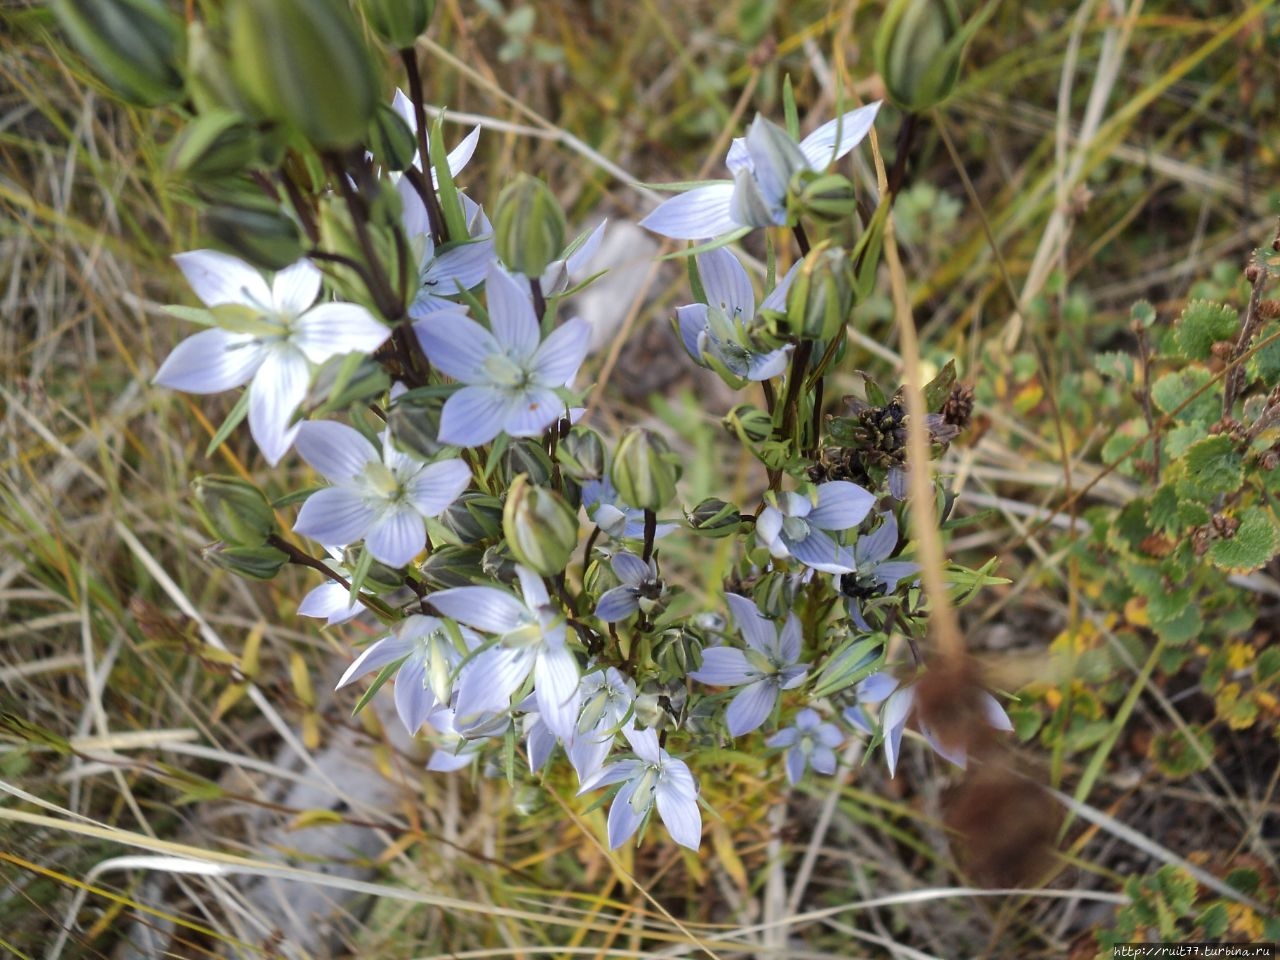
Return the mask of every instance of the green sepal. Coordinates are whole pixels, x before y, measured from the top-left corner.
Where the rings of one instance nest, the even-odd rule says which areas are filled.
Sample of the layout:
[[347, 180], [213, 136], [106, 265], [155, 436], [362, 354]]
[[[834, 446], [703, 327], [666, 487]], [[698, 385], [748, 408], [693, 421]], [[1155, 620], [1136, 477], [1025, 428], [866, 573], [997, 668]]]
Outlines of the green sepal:
[[361, 694], [352, 710], [352, 716], [359, 714], [367, 705], [387, 681], [395, 674], [408, 658], [409, 654], [386, 665], [379, 671], [371, 685]]
[[249, 392], [247, 388], [242, 393], [222, 424], [214, 435], [206, 449], [205, 456], [209, 458], [222, 445], [231, 433], [247, 416], [249, 405]]
[[443, 113], [437, 115], [430, 129], [430, 145], [432, 165], [436, 172], [437, 188], [436, 192], [439, 198], [449, 240], [462, 240], [468, 238], [469, 234], [459, 192], [448, 167], [447, 155], [443, 135]]

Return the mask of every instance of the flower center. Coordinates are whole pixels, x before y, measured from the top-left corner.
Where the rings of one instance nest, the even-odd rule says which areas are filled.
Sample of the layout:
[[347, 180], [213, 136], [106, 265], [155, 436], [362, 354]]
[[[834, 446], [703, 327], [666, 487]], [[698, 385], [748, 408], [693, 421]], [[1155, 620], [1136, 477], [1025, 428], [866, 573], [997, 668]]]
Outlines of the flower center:
[[530, 378], [529, 372], [513, 359], [505, 354], [492, 354], [484, 360], [483, 366], [491, 384], [498, 387], [514, 391], [522, 390], [528, 385]]
[[368, 490], [379, 499], [393, 501], [399, 500], [403, 493], [403, 487], [399, 479], [394, 472], [381, 462], [371, 462], [365, 466], [363, 477]]
[[800, 542], [807, 538], [810, 532], [810, 526], [806, 519], [801, 517], [788, 516], [784, 518], [782, 529], [783, 535], [795, 542]]

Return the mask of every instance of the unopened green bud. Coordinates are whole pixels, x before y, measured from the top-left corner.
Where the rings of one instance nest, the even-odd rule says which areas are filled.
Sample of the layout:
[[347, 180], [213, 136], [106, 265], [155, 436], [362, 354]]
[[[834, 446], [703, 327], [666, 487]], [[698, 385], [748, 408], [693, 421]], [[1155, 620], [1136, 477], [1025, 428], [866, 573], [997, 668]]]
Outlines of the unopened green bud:
[[87, 60], [97, 76], [114, 95], [127, 102], [143, 106], [156, 106], [174, 101], [182, 95], [184, 87], [183, 65], [186, 37], [182, 21], [164, 0], [54, 0], [52, 9], [62, 29], [75, 49]]
[[686, 513], [686, 520], [693, 530], [705, 536], [717, 539], [737, 533], [741, 525], [741, 514], [736, 506], [716, 498], [711, 498], [703, 501]]
[[633, 427], [626, 432], [619, 444], [610, 469], [610, 479], [621, 500], [633, 508], [654, 511], [659, 510], [675, 496], [675, 483], [679, 476], [679, 467], [675, 456], [661, 436], [643, 428]]
[[789, 199], [798, 217], [802, 216], [824, 223], [839, 223], [855, 215], [857, 206], [854, 185], [846, 176], [836, 173], [822, 173], [808, 169], [799, 172], [792, 181]]
[[389, 414], [388, 426], [398, 445], [415, 454], [424, 461], [430, 462], [446, 448], [439, 442], [438, 437], [443, 401], [439, 398], [410, 399], [403, 397], [396, 401]]
[[540, 444], [531, 439], [521, 438], [510, 442], [503, 456], [503, 468], [509, 483], [513, 483], [521, 475], [527, 475], [531, 483], [538, 486], [544, 486], [550, 483], [554, 467], [550, 457]]
[[[325, 263], [324, 270], [340, 297], [367, 307], [377, 312], [379, 308], [364, 278], [376, 274], [376, 269], [370, 265], [360, 231], [356, 229], [350, 208], [338, 195], [330, 194], [321, 199], [317, 219], [322, 247], [362, 267], [363, 271], [342, 263]], [[376, 187], [365, 198], [369, 213], [362, 233], [370, 240], [374, 255], [389, 278], [396, 278], [402, 275], [400, 255], [409, 253], [406, 245], [396, 246], [395, 237], [400, 213], [399, 196], [395, 189]], [[416, 275], [417, 262], [405, 266], [410, 276]], [[403, 290], [408, 297], [415, 291]]]
[[571, 479], [580, 483], [601, 478], [605, 470], [605, 448], [599, 434], [589, 428], [576, 426], [557, 444], [556, 458], [564, 474]]
[[192, 180], [206, 180], [238, 175], [257, 164], [259, 157], [257, 130], [237, 114], [223, 109], [199, 115], [188, 123], [173, 142], [168, 151], [167, 162], [170, 169]]
[[503, 533], [503, 502], [496, 497], [469, 490], [456, 498], [439, 518], [441, 524], [460, 545], [468, 545], [487, 540], [493, 540]]
[[304, 253], [301, 234], [295, 222], [266, 197], [237, 197], [235, 202], [214, 203], [203, 214], [204, 229], [217, 246], [251, 264], [267, 270], [280, 270], [298, 261]]
[[464, 586], [471, 586], [485, 577], [482, 551], [472, 547], [461, 547], [450, 545], [436, 547], [418, 567], [426, 583], [434, 589], [446, 589]]
[[377, 106], [365, 142], [377, 162], [390, 171], [402, 171], [410, 166], [417, 151], [417, 145], [415, 135], [401, 115], [389, 104], [381, 103]]
[[346, 0], [235, 0], [228, 13], [231, 41], [231, 61], [241, 90], [266, 116], [291, 125], [320, 150], [340, 150], [358, 145], [363, 140], [380, 99], [380, 82], [371, 54]]
[[684, 680], [690, 672], [702, 668], [702, 640], [692, 632], [679, 628], [665, 630], [654, 646], [654, 659], [659, 669], [659, 680], [663, 682], [678, 682]]
[[379, 37], [397, 50], [412, 48], [419, 36], [426, 31], [435, 10], [436, 0], [360, 0], [360, 6], [369, 24]]
[[757, 582], [752, 597], [765, 617], [781, 622], [794, 607], [797, 599], [797, 591], [802, 585], [800, 578], [792, 574], [777, 571], [763, 575]]
[[237, 87], [231, 70], [225, 35], [211, 30], [199, 20], [193, 20], [187, 26], [187, 56], [186, 67], [188, 92], [198, 112], [202, 114], [218, 111], [227, 111], [244, 116], [256, 117], [256, 110]]
[[539, 277], [550, 263], [560, 255], [565, 244], [566, 224], [562, 209], [544, 182], [526, 174], [520, 174], [500, 193], [493, 215], [495, 249], [501, 261], [512, 270], [530, 277]]
[[532, 485], [527, 475], [518, 476], [508, 491], [502, 517], [502, 527], [508, 547], [516, 560], [542, 577], [562, 574], [578, 542], [579, 523], [577, 514], [554, 489]]
[[248, 579], [259, 580], [271, 580], [290, 562], [286, 553], [270, 546], [230, 546], [218, 542], [204, 549], [203, 557], [216, 566]]
[[873, 47], [874, 61], [891, 99], [904, 109], [917, 112], [936, 106], [950, 96], [958, 80], [967, 35], [963, 30], [955, 0], [891, 0], [878, 28]]
[[279, 531], [274, 512], [266, 498], [256, 486], [239, 478], [223, 476], [201, 476], [191, 483], [197, 510], [212, 535], [232, 546], [239, 547], [260, 546]]
[[843, 248], [818, 246], [805, 257], [788, 291], [786, 301], [788, 322], [795, 334], [803, 339], [828, 340], [838, 335], [847, 320], [855, 304], [856, 292], [854, 271], [850, 257]]
[[773, 419], [766, 411], [748, 404], [740, 404], [732, 409], [725, 417], [723, 421], [726, 428], [738, 436], [745, 445], [751, 446], [768, 440], [773, 434]]

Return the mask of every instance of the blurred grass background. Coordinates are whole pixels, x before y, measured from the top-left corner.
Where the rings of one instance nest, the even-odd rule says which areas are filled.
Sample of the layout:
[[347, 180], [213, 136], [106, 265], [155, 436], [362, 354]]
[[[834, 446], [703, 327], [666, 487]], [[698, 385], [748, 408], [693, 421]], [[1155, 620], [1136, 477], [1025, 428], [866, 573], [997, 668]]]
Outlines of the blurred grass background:
[[[559, 775], [543, 789], [433, 774], [328, 691], [360, 628], [325, 632], [293, 612], [310, 580], [294, 573], [254, 587], [207, 566], [186, 486], [200, 472], [244, 473], [279, 494], [301, 479], [264, 468], [241, 435], [208, 458], [203, 452], [230, 399], [196, 400], [149, 386], [159, 361], [185, 332], [160, 306], [187, 298], [167, 257], [200, 242], [162, 167], [171, 118], [114, 105], [62, 59], [38, 4], [6, 8], [0, 66], [0, 275], [2, 396], [0, 544], [0, 946], [18, 957], [287, 956], [297, 948], [231, 875], [291, 870], [349, 887], [369, 882], [333, 934], [336, 956], [1088, 957], [1124, 895], [1123, 879], [1184, 859], [1219, 877], [1245, 867], [1257, 872], [1256, 907], [1232, 905], [1230, 936], [1261, 939], [1276, 890], [1276, 698], [1250, 726], [1233, 729], [1200, 702], [1185, 672], [1135, 674], [1117, 659], [1095, 678], [1063, 677], [1027, 698], [1028, 756], [1067, 794], [1091, 766], [1087, 803], [1102, 816], [1067, 833], [1065, 868], [1041, 894], [967, 894], [937, 816], [948, 770], [916, 752], [890, 782], [878, 760], [788, 794], [777, 764], [743, 753], [741, 776], [702, 784], [716, 818], [697, 859], [652, 835], [641, 849], [604, 854], [602, 821]], [[1270, 241], [1280, 203], [1280, 13], [1273, 2], [1085, 2], [1003, 2], [973, 43], [958, 94], [919, 131], [897, 213], [917, 318], [931, 362], [954, 356], [978, 393], [977, 425], [948, 461], [963, 504], [990, 512], [953, 538], [952, 555], [975, 564], [994, 556], [1011, 586], [987, 591], [965, 612], [970, 641], [1009, 693], [1047, 676], [1051, 642], [1087, 648], [1112, 628], [1142, 628], [1140, 612], [1096, 608], [1107, 572], [1077, 561], [1072, 516], [1090, 502], [1124, 503], [1136, 480], [1102, 469], [1099, 450], [1133, 398], [1108, 392], [1091, 369], [1099, 351], [1131, 349], [1129, 307], [1143, 297], [1171, 317], [1190, 296], [1238, 298], [1247, 252]], [[463, 185], [489, 200], [514, 168], [548, 177], [575, 223], [639, 219], [653, 202], [637, 185], [718, 175], [726, 146], [757, 111], [780, 118], [782, 78], [791, 76], [805, 128], [881, 93], [869, 59], [880, 2], [546, 0], [536, 4], [442, 0], [423, 57], [430, 100], [487, 127]], [[688, 296], [678, 267], [655, 269], [618, 342], [597, 360], [596, 410], [607, 425], [661, 417], [694, 448], [716, 445], [723, 408], [669, 335], [669, 315]], [[394, 804], [361, 810], [337, 783], [323, 815], [289, 808], [273, 785], [307, 774], [310, 759], [345, 735], [400, 787]], [[342, 821], [375, 838], [375, 850], [272, 867], [292, 834], [262, 840], [263, 818], [295, 826]], [[886, 283], [882, 299], [863, 305], [849, 363], [895, 385], [899, 376]], [[1124, 710], [1099, 694], [1091, 740], [1037, 731], [1055, 696], [1138, 683], [1140, 696]], [[1212, 763], [1180, 778], [1153, 760], [1149, 743], [1181, 722], [1207, 733]], [[1269, 569], [1237, 585], [1258, 616], [1240, 643], [1270, 645], [1279, 585]], [[132, 854], [209, 856], [231, 854], [219, 878], [180, 877], [172, 860], [139, 869], [112, 859]], [[702, 493], [752, 482], [703, 468], [686, 479]], [[672, 549], [669, 560], [710, 591], [703, 559]], [[901, 115], [886, 107], [876, 129], [890, 159]], [[1058, 512], [1085, 483], [1098, 479], [1086, 499]]]

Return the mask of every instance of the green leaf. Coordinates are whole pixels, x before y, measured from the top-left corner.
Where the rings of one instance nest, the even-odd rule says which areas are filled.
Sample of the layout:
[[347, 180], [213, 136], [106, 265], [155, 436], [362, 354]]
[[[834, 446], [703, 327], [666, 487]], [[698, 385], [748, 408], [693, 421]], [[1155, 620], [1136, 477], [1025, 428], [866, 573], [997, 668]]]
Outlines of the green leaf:
[[399, 669], [408, 657], [406, 656], [386, 665], [381, 669], [368, 689], [363, 692], [352, 710], [353, 716], [361, 712], [379, 690]]
[[209, 457], [218, 449], [231, 433], [246, 418], [249, 407], [249, 390], [247, 389], [242, 392], [235, 405], [211, 440], [205, 452], [205, 456]]
[[1176, 340], [1187, 359], [1209, 360], [1213, 343], [1226, 340], [1233, 340], [1239, 331], [1239, 320], [1234, 310], [1223, 304], [1202, 300], [1193, 300], [1184, 309], [1176, 324]]
[[1152, 621], [1152, 628], [1166, 643], [1179, 645], [1199, 637], [1203, 630], [1203, 621], [1198, 607], [1190, 603], [1176, 616], [1160, 622]]
[[1233, 440], [1228, 436], [1219, 434], [1199, 441], [1186, 450], [1181, 466], [1184, 476], [1178, 481], [1178, 491], [1181, 495], [1206, 500], [1218, 494], [1234, 493], [1243, 483], [1243, 462]]
[[1146, 452], [1150, 443], [1138, 443], [1139, 440], [1147, 435], [1147, 427], [1145, 422], [1137, 417], [1119, 425], [1104, 444], [1101, 451], [1101, 456], [1104, 463], [1108, 465], [1116, 464], [1128, 455], [1130, 460], [1150, 455]]
[[[1263, 344], [1247, 363], [1252, 376], [1259, 378], [1267, 389], [1274, 388], [1280, 381], [1280, 335], [1280, 325], [1269, 323], [1260, 331], [1259, 340]], [[1272, 337], [1277, 337], [1271, 343], [1265, 342]]]
[[1115, 380], [1127, 386], [1134, 382], [1135, 374], [1135, 367], [1134, 358], [1127, 353], [1112, 351], [1097, 353], [1093, 358], [1093, 364], [1098, 373], [1105, 377]]
[[449, 239], [457, 241], [468, 237], [468, 231], [459, 192], [448, 167], [447, 154], [443, 137], [444, 113], [440, 112], [432, 123], [429, 135], [429, 148], [431, 152], [431, 163], [436, 173], [437, 191], [445, 221], [445, 226]]
[[1148, 300], [1139, 300], [1132, 305], [1130, 315], [1132, 320], [1145, 328], [1150, 328], [1155, 322], [1157, 318], [1157, 313], [1153, 305]]
[[1211, 562], [1219, 568], [1232, 573], [1247, 573], [1264, 565], [1276, 554], [1278, 546], [1275, 526], [1267, 511], [1259, 507], [1252, 507], [1244, 510], [1238, 515], [1239, 525], [1232, 538], [1216, 540], [1210, 548], [1208, 556]]
[[1213, 422], [1221, 414], [1221, 400], [1217, 390], [1205, 388], [1213, 378], [1213, 374], [1203, 366], [1194, 365], [1177, 372], [1167, 373], [1152, 384], [1151, 392], [1152, 400], [1163, 413], [1175, 414], [1183, 423], [1196, 421]]
[[1165, 484], [1158, 488], [1148, 501], [1147, 519], [1150, 527], [1154, 530], [1161, 530], [1171, 533], [1177, 533], [1182, 529], [1178, 514], [1178, 505], [1179, 501], [1175, 491], [1171, 485]]
[[1205, 731], [1191, 731], [1193, 739], [1186, 737], [1180, 729], [1158, 734], [1151, 742], [1150, 751], [1151, 757], [1157, 767], [1164, 775], [1174, 779], [1180, 779], [1205, 770], [1212, 758], [1214, 745], [1212, 737]]
[[1254, 669], [1254, 681], [1259, 685], [1270, 684], [1280, 673], [1280, 647], [1270, 646], [1257, 656]]
[[955, 361], [953, 359], [948, 361], [936, 377], [924, 387], [924, 397], [928, 411], [935, 413], [940, 412], [943, 405], [949, 397], [957, 378]]

